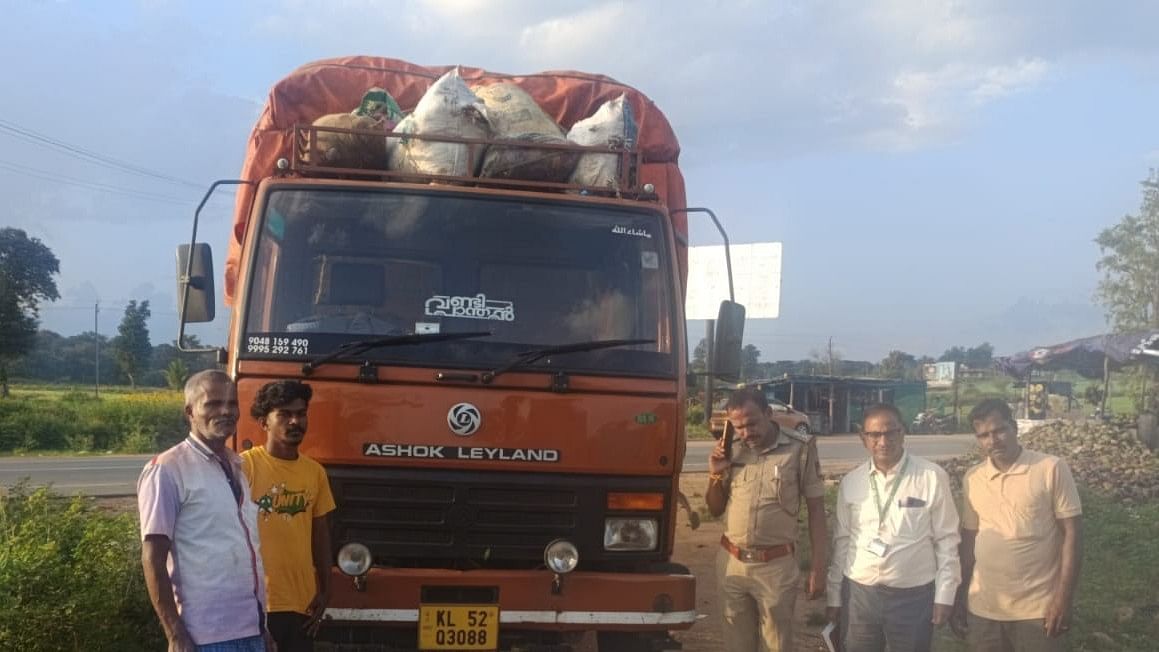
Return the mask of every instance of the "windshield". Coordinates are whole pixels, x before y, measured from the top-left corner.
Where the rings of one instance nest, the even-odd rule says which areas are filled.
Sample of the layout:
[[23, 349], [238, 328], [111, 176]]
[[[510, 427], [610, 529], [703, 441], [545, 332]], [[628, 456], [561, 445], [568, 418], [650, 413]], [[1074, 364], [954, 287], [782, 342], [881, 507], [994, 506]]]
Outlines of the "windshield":
[[495, 368], [530, 348], [616, 339], [650, 339], [650, 343], [573, 353], [536, 362], [556, 370], [673, 376], [673, 282], [662, 219], [658, 213], [598, 207], [435, 193], [423, 194], [343, 189], [285, 189], [269, 193], [249, 286], [244, 358], [310, 359], [327, 354], [346, 342], [378, 336], [488, 331], [491, 336], [477, 340], [437, 341], [419, 345], [371, 350], [354, 357], [388, 363], [480, 368]]

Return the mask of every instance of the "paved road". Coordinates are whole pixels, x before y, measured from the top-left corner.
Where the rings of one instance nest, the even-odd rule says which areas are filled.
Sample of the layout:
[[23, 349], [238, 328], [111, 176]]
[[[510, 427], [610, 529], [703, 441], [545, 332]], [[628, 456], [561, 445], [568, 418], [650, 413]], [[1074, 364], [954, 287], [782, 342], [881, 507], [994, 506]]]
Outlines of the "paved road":
[[[906, 449], [918, 455], [932, 459], [956, 456], [970, 451], [975, 445], [975, 436], [968, 434], [957, 435], [908, 435], [905, 441]], [[825, 469], [849, 466], [860, 462], [867, 458], [867, 453], [857, 435], [817, 436], [819, 456]], [[683, 471], [688, 472], [707, 472], [707, 458], [716, 442], [713, 441], [689, 441]]]
[[39, 486], [51, 484], [55, 491], [68, 494], [81, 493], [97, 496], [114, 495], [133, 495], [135, 491], [137, 477], [150, 455], [117, 455], [107, 456], [68, 457], [64, 456], [28, 457], [0, 457], [0, 486], [11, 486], [26, 476], [32, 485]]
[[[150, 455], [119, 455], [111, 456], [66, 457], [62, 456], [30, 457], [0, 457], [0, 486], [10, 486], [27, 476], [33, 486], [51, 484], [56, 491], [69, 494], [80, 493], [96, 496], [129, 495], [135, 493], [136, 478]], [[954, 456], [969, 451], [974, 444], [973, 435], [922, 435], [908, 437], [906, 441], [907, 449], [919, 455], [934, 458]], [[818, 437], [819, 452], [825, 468], [841, 468], [860, 462], [866, 454], [857, 436], [852, 435]], [[684, 472], [707, 472], [706, 459], [715, 441], [693, 441], [688, 444]]]

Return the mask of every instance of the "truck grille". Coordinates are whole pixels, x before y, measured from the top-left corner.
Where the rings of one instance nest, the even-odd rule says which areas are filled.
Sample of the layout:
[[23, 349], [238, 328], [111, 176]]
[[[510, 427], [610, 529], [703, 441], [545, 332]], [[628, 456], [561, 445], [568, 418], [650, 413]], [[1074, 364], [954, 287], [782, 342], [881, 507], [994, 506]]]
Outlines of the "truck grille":
[[[541, 565], [544, 547], [555, 538], [566, 538], [576, 544], [584, 561], [661, 559], [662, 552], [607, 554], [603, 549], [603, 524], [607, 491], [667, 491], [669, 479], [661, 478], [611, 478], [599, 476], [558, 476], [546, 474], [491, 473], [327, 466], [327, 470], [337, 506], [332, 521], [335, 550], [345, 542], [356, 541], [369, 546], [377, 564], [398, 566], [444, 564], [451, 567], [470, 560], [476, 565], [531, 567]], [[661, 532], [666, 526], [666, 515], [661, 517]]]

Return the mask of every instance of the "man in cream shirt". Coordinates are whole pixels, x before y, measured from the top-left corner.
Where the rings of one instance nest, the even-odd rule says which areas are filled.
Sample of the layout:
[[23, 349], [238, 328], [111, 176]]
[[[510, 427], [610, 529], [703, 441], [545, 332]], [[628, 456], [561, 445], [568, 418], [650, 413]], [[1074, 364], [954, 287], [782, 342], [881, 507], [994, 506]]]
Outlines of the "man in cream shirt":
[[917, 652], [930, 650], [933, 628], [948, 621], [960, 579], [959, 556], [959, 518], [952, 498], [948, 474], [939, 466], [905, 452], [903, 419], [896, 406], [880, 404], [865, 409], [862, 441], [872, 458], [843, 477], [838, 492], [833, 556], [828, 579], [827, 601], [829, 621], [839, 623], [844, 652]]
[[1068, 465], [1059, 458], [1023, 448], [1018, 440], [1017, 426], [1009, 406], [1001, 399], [988, 399], [978, 404], [969, 417], [985, 460], [968, 471], [964, 478], [962, 563], [965, 586], [960, 588], [952, 625], [959, 634], [967, 628], [970, 650], [982, 652], [1049, 652], [1066, 649], [1065, 636], [1070, 627], [1073, 601], [1081, 567], [1082, 549], [1082, 509], [1079, 495]]

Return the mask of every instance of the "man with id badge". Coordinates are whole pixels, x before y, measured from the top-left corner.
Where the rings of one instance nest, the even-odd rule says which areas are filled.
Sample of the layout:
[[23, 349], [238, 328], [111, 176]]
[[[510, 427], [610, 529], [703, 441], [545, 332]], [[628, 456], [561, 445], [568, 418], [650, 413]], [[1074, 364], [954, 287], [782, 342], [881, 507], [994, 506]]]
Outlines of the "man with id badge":
[[733, 393], [725, 407], [728, 423], [724, 434], [709, 458], [709, 482], [706, 494], [707, 507], [714, 516], [725, 515], [725, 529], [716, 565], [722, 605], [724, 649], [728, 652], [787, 652], [793, 649], [792, 624], [800, 577], [796, 548], [801, 497], [807, 505], [812, 565], [806, 584], [807, 598], [814, 599], [824, 590], [825, 557], [828, 546], [823, 498], [824, 488], [815, 441], [812, 437], [779, 429], [764, 393], [758, 390], [746, 387]]
[[933, 628], [948, 622], [960, 580], [958, 515], [951, 496], [949, 476], [941, 467], [904, 451], [904, 420], [896, 406], [880, 404], [865, 409], [862, 442], [871, 455], [869, 460], [846, 475], [840, 483], [836, 507], [833, 559], [829, 571], [827, 616], [838, 624], [844, 652], [918, 652], [930, 650]]

